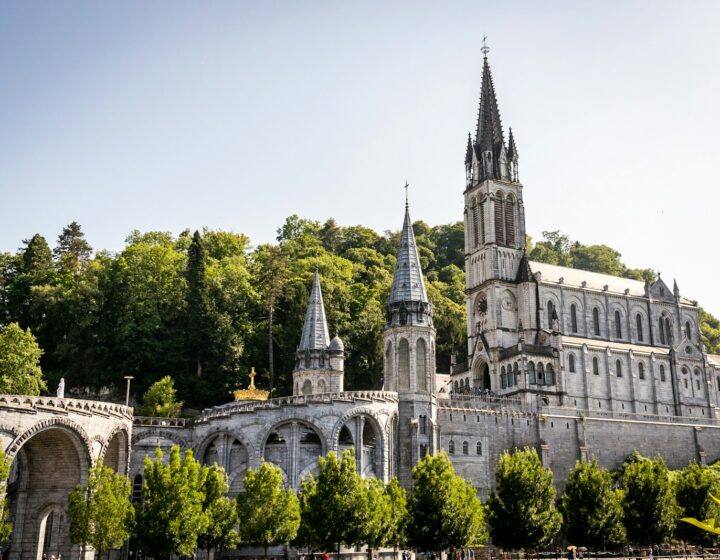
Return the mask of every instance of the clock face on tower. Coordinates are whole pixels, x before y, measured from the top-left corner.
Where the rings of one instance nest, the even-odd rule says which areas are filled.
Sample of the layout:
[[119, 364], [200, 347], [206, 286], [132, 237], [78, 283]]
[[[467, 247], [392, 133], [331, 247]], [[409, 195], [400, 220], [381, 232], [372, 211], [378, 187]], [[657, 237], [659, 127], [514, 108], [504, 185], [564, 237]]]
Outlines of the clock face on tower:
[[476, 309], [479, 316], [484, 316], [487, 312], [488, 307], [487, 298], [486, 294], [480, 294], [476, 301]]

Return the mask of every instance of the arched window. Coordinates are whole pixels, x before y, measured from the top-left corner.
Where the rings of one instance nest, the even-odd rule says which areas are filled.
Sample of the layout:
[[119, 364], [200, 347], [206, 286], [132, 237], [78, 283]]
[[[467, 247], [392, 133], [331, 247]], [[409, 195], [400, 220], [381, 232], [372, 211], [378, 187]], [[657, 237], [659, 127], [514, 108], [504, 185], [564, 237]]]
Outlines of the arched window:
[[691, 330], [691, 326], [689, 321], [688, 320], [685, 324], [685, 334], [688, 339], [688, 340], [692, 340]]
[[553, 302], [549, 300], [547, 303], [547, 321], [548, 329], [552, 330], [552, 325], [553, 319], [552, 319], [554, 312], [554, 306]]
[[593, 307], [593, 325], [594, 335], [599, 336], [600, 336], [600, 329], [599, 310], [596, 306], [594, 309]]
[[505, 366], [502, 366], [501, 371], [501, 388], [505, 389], [508, 385], [507, 373], [506, 372]]
[[645, 369], [643, 361], [638, 364], [638, 369], [639, 379], [645, 379]]
[[449, 443], [448, 451], [450, 455], [454, 455], [455, 453], [455, 445], [454, 441], [451, 440]]
[[463, 456], [464, 455], [468, 455], [469, 451], [469, 446], [467, 441], [464, 441], [462, 445]]
[[642, 342], [644, 340], [643, 333], [643, 322], [641, 314], [638, 313], [636, 316], [636, 323], [637, 335], [638, 341]]
[[597, 357], [593, 357], [593, 362], [592, 360], [593, 366], [593, 374], [595, 375], [599, 375], [599, 361]]
[[428, 382], [427, 359], [427, 346], [425, 341], [423, 338], [419, 338], [416, 345], [416, 389], [419, 391], [429, 391]]
[[476, 447], [476, 455], [482, 455], [482, 444], [481, 442], [477, 442]]
[[528, 363], [528, 373], [529, 383], [532, 384], [536, 384], [537, 380], [536, 379], [536, 374], [535, 365], [532, 361]]
[[516, 385], [519, 383], [520, 378], [519, 367], [517, 362], [516, 362], [513, 367], [513, 384]]
[[537, 367], [537, 384], [542, 385], [546, 384], [545, 383], [545, 373], [544, 364], [538, 362]]
[[508, 246], [515, 246], [515, 204], [514, 199], [511, 194], [506, 200], [505, 205], [505, 222], [506, 242]]
[[473, 246], [476, 247], [480, 244], [479, 225], [479, 209], [477, 203], [475, 199], [473, 199], [472, 202], [471, 212], [472, 220]]
[[479, 208], [479, 219], [480, 239], [480, 243], [483, 244], [485, 243], [485, 232], [484, 215], [485, 201], [484, 199], [480, 201]]
[[573, 373], [576, 371], [575, 358], [574, 354], [570, 353], [568, 357], [568, 363], [569, 371]]
[[661, 344], [666, 344], [665, 329], [664, 323], [665, 323], [662, 317], [659, 320], [659, 335]]
[[616, 310], [615, 313], [615, 332], [616, 338], [621, 339], [622, 337], [622, 331], [621, 316], [620, 312]]
[[622, 376], [622, 364], [620, 360], [616, 360], [616, 365], [615, 363], [616, 371], [616, 376], [619, 378], [623, 377]]
[[410, 389], [410, 352], [408, 340], [403, 338], [398, 345], [398, 390], [402, 391], [406, 391]]
[[456, 394], [459, 390], [457, 379], [454, 383], [454, 392], [456, 392]]
[[498, 193], [495, 198], [494, 205], [495, 203], [495, 225], [496, 243], [504, 245], [505, 243], [504, 220], [504, 200], [501, 194]]
[[574, 334], [578, 332], [577, 313], [577, 309], [575, 304], [572, 304], [570, 308], [571, 322], [571, 330]]
[[131, 499], [132, 503], [140, 503], [142, 500], [143, 478], [141, 474], [136, 474], [133, 480]]
[[660, 378], [661, 382], [665, 382], [666, 380], [665, 368], [664, 365], [661, 365], [660, 368]]
[[673, 333], [672, 330], [670, 321], [668, 317], [666, 315], [665, 320], [665, 330], [668, 344], [672, 344]]
[[554, 368], [552, 364], [548, 364], [546, 370], [545, 379], [546, 385], [554, 385], [555, 380], [554, 379]]

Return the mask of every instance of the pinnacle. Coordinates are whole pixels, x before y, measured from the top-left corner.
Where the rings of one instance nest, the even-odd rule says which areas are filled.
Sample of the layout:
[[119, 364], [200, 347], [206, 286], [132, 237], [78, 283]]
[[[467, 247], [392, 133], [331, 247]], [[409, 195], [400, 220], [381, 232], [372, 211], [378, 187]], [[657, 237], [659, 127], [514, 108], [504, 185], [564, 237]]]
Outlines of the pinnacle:
[[297, 350], [323, 350], [327, 348], [330, 340], [320, 282], [319, 272], [316, 267], [314, 277], [300, 343]]

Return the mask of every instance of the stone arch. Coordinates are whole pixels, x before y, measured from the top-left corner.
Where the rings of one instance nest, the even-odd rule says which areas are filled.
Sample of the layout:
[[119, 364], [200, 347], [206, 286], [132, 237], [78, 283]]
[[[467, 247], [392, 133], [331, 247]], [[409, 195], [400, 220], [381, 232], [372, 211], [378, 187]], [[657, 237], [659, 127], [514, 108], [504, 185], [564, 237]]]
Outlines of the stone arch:
[[428, 367], [427, 344], [424, 338], [420, 337], [416, 343], [416, 389], [419, 391], [428, 391]]
[[160, 429], [145, 428], [140, 432], [135, 432], [132, 436], [132, 444], [134, 445], [142, 440], [155, 437], [156, 438], [163, 438], [169, 440], [183, 448], [187, 447], [187, 442], [182, 436], [170, 430]]
[[[303, 472], [316, 469], [318, 457], [325, 455], [328, 450], [327, 440], [322, 430], [312, 421], [302, 418], [287, 418], [275, 423], [261, 434], [259, 447], [261, 459], [281, 467], [288, 477], [288, 486], [297, 487], [300, 481], [299, 475]], [[290, 459], [294, 450], [294, 462]]]
[[[386, 430], [388, 426], [383, 427], [377, 412], [367, 407], [358, 407], [348, 411], [336, 421], [332, 432], [331, 441], [335, 450], [340, 451], [340, 435], [349, 422], [355, 418], [363, 417], [364, 421], [362, 436], [363, 442], [363, 448], [360, 452], [363, 460], [363, 465], [358, 464], [358, 468], [362, 469], [361, 474], [383, 479], [387, 463], [386, 443], [389, 439]], [[375, 440], [372, 445], [366, 445], [368, 429], [372, 429]], [[359, 455], [357, 448], [358, 438], [356, 433], [354, 439], [356, 451], [356, 461]], [[353, 430], [348, 427], [348, 431], [352, 434]]]
[[327, 392], [327, 388], [325, 380], [321, 378], [321, 379], [318, 380], [317, 385], [317, 391], [315, 391], [319, 394], [325, 393]]
[[[10, 446], [8, 456], [13, 461], [14, 479], [7, 492], [10, 510], [10, 518], [14, 526], [11, 545], [13, 551], [22, 550], [27, 557], [41, 558], [43, 553], [61, 555], [68, 558], [77, 556], [79, 548], [70, 542], [68, 524], [64, 519], [68, 494], [79, 484], [87, 484], [88, 469], [94, 464], [92, 453], [93, 443], [81, 427], [68, 418], [52, 418], [38, 422], [16, 438]], [[56, 516], [58, 524], [53, 527]]]
[[217, 464], [223, 468], [228, 475], [229, 489], [229, 494], [233, 496], [244, 490], [244, 477], [250, 465], [251, 459], [254, 455], [253, 449], [244, 435], [230, 430], [220, 430], [210, 434], [196, 447], [198, 460], [207, 465]]
[[99, 455], [99, 459], [102, 459], [104, 464], [121, 474], [126, 474], [131, 450], [130, 440], [127, 429], [123, 426], [116, 426], [110, 433], [104, 443]]
[[385, 348], [384, 359], [384, 382], [385, 390], [396, 391], [397, 389], [397, 379], [394, 373], [394, 352], [392, 340], [388, 340]]
[[398, 347], [398, 374], [397, 387], [398, 391], [406, 391], [410, 389], [410, 349], [408, 340], [405, 338], [401, 338]]
[[313, 394], [313, 390], [312, 381], [309, 379], [305, 379], [302, 386], [302, 394], [305, 395], [311, 395]]

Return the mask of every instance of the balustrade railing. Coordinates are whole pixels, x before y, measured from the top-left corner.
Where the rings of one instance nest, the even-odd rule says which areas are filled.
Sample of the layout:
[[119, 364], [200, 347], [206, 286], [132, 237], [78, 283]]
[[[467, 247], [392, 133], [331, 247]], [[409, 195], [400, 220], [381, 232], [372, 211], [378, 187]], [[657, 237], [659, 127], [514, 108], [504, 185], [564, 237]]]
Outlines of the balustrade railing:
[[65, 398], [46, 396], [4, 395], [0, 395], [0, 408], [34, 410], [48, 409], [62, 411], [69, 413], [74, 412], [80, 414], [90, 414], [113, 415], [131, 418], [133, 409], [123, 405], [101, 401], [86, 400], [69, 397]]

